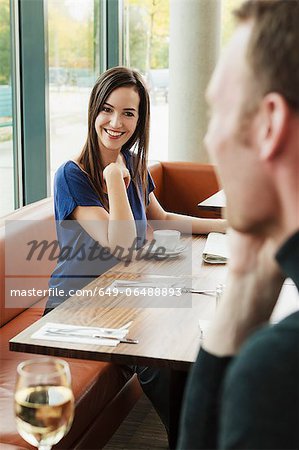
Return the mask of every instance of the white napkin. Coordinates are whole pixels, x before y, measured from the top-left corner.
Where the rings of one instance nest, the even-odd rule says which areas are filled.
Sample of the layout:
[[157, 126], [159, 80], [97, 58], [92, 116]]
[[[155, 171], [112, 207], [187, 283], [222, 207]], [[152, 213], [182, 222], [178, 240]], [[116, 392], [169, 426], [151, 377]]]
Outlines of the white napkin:
[[[32, 334], [31, 338], [33, 339], [53, 341], [68, 342], [111, 346], [115, 347], [119, 342], [119, 340], [115, 340], [102, 338], [93, 338], [92, 335], [107, 335], [109, 337], [115, 337], [122, 340], [127, 334], [129, 329], [119, 329], [95, 327], [83, 326], [58, 323], [48, 323]], [[57, 335], [48, 333], [47, 330], [65, 330], [73, 335], [62, 334], [57, 334]], [[80, 336], [74, 336], [77, 332]]]
[[222, 233], [213, 232], [208, 234], [207, 240], [204, 249], [202, 257], [205, 262], [217, 264], [222, 263], [226, 263], [229, 256], [229, 252], [227, 239], [227, 235]]

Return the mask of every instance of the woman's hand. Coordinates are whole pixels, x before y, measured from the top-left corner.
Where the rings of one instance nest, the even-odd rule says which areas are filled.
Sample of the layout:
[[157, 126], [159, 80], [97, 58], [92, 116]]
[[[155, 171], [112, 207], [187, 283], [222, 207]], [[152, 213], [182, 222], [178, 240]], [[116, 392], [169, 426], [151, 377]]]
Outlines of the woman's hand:
[[107, 232], [107, 238], [110, 248], [122, 247], [126, 249], [131, 248], [136, 238], [136, 227], [133, 214], [127, 192], [127, 188], [130, 182], [130, 174], [128, 170], [124, 165], [117, 162], [114, 162], [105, 167], [103, 174], [104, 181], [106, 182], [109, 205], [109, 224]]
[[107, 181], [116, 176], [121, 176], [124, 181], [126, 189], [129, 186], [131, 179], [129, 170], [124, 166], [116, 162], [114, 163], [115, 162], [108, 164], [105, 168], [103, 172], [103, 178], [107, 185]]

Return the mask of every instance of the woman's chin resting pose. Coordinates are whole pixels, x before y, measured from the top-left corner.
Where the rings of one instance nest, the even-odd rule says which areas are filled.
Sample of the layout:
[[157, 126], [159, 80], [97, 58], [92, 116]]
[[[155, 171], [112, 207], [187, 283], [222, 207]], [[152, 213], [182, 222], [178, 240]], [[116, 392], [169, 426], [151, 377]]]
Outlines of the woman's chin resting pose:
[[[60, 253], [57, 265], [49, 281], [50, 292], [63, 292], [61, 296], [50, 296], [46, 308], [46, 312], [54, 308], [70, 296], [70, 291], [81, 289], [96, 277], [103, 273], [120, 261], [114, 255], [117, 249], [127, 249], [137, 242], [137, 247], [143, 245], [146, 237], [147, 221], [162, 221], [169, 227], [184, 232], [187, 223], [193, 233], [199, 234], [214, 231], [225, 232], [226, 225], [224, 220], [196, 218], [165, 212], [157, 200], [154, 193], [155, 187], [147, 168], [150, 110], [149, 93], [139, 72], [122, 67], [117, 67], [107, 71], [99, 77], [92, 91], [89, 103], [88, 118], [88, 135], [81, 153], [76, 159], [68, 161], [61, 166], [56, 173], [54, 185], [55, 217]], [[141, 385], [157, 410], [167, 430], [171, 448], [175, 445], [179, 409], [172, 408], [170, 400], [171, 392], [183, 392], [176, 384], [184, 385], [185, 376], [177, 377], [175, 382], [171, 371], [165, 369], [161, 370], [143, 367], [128, 367], [127, 373], [137, 372]], [[111, 254], [110, 259], [105, 252]], [[104, 256], [100, 258], [101, 251]]]

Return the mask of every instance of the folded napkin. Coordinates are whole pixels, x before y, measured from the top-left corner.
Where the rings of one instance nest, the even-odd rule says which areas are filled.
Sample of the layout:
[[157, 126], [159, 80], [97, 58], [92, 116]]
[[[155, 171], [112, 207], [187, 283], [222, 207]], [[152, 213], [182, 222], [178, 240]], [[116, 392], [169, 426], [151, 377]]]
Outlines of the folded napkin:
[[[32, 334], [31, 339], [66, 342], [103, 345], [115, 347], [119, 342], [119, 339], [123, 338], [128, 334], [128, 329], [118, 328], [118, 329], [73, 325], [58, 323], [48, 323]], [[102, 336], [100, 338], [94, 336]], [[113, 337], [118, 339], [110, 339]], [[106, 334], [107, 338], [105, 339]]]
[[227, 239], [227, 235], [222, 233], [213, 232], [209, 233], [207, 239], [202, 256], [204, 261], [208, 263], [220, 264], [226, 263], [229, 256], [229, 252]]

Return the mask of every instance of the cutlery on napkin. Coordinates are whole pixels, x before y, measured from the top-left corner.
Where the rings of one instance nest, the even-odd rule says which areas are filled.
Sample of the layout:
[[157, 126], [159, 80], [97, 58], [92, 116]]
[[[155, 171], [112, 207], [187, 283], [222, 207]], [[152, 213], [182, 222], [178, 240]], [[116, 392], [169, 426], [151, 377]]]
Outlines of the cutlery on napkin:
[[139, 341], [135, 339], [127, 338], [121, 338], [114, 336], [102, 334], [103, 335], [91, 334], [89, 335], [85, 334], [81, 334], [77, 332], [66, 332], [53, 329], [49, 329], [45, 331], [46, 334], [60, 336], [80, 337], [87, 338], [85, 337], [96, 339], [108, 339], [115, 340], [121, 343], [137, 344]]
[[96, 339], [98, 344], [112, 346], [116, 346], [119, 342], [130, 343], [137, 343], [137, 340], [125, 338], [129, 330], [128, 329], [132, 322], [129, 322], [128, 324], [119, 328], [88, 327], [58, 323], [47, 323], [31, 336], [32, 339], [51, 340], [57, 341], [62, 340], [65, 342], [74, 342], [79, 343], [94, 344]]

